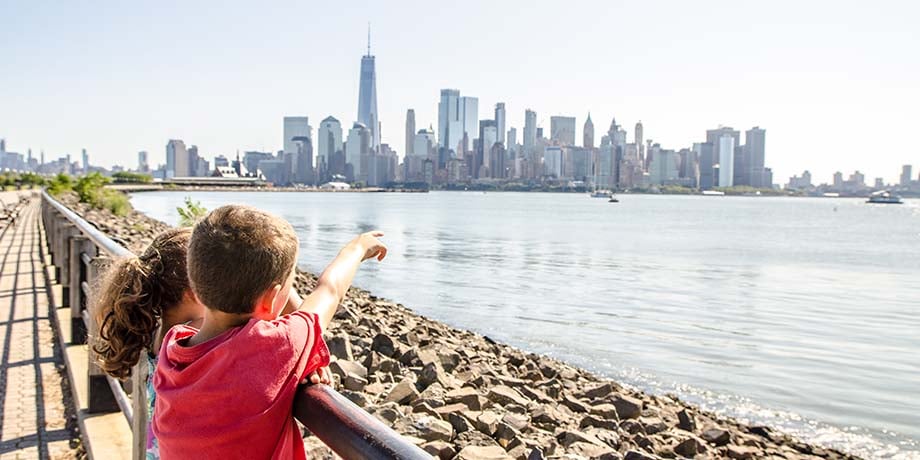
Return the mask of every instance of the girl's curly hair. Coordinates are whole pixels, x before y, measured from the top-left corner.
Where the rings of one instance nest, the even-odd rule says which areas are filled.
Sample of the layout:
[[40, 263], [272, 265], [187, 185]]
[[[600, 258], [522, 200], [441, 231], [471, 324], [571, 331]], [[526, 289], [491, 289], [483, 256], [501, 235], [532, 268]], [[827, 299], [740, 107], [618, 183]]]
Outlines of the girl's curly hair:
[[140, 257], [120, 259], [107, 269], [103, 276], [94, 301], [94, 309], [99, 327], [99, 334], [92, 347], [99, 356], [101, 369], [111, 376], [121, 379], [126, 379], [144, 351], [158, 351], [151, 350], [163, 313], [179, 304], [189, 286], [186, 260], [191, 228], [175, 228], [160, 233]]

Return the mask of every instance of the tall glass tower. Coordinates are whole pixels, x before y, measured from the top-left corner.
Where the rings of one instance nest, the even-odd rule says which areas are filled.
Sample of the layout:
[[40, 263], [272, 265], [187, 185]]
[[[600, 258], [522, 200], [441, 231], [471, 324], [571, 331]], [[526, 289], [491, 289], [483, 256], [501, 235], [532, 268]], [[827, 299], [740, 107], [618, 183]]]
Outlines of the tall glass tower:
[[375, 57], [371, 55], [370, 42], [370, 30], [368, 27], [368, 41], [367, 54], [361, 58], [358, 110], [358, 122], [366, 126], [370, 132], [370, 148], [375, 151], [380, 144], [380, 128], [377, 107], [376, 80], [375, 69]]

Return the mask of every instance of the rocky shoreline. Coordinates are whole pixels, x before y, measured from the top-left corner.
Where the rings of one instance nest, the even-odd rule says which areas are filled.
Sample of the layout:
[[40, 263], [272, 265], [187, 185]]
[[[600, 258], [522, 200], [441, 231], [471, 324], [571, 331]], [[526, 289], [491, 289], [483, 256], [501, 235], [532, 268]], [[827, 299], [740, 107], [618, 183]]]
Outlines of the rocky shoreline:
[[[459, 330], [419, 315], [400, 304], [376, 297], [365, 290], [351, 288], [325, 338], [334, 358], [330, 368], [335, 375], [337, 390], [436, 457], [443, 459], [612, 459], [641, 460], [666, 458], [799, 459], [857, 459], [842, 452], [805, 443], [763, 426], [750, 426], [707, 412], [673, 398], [643, 393], [547, 357], [531, 354], [471, 332]], [[134, 252], [140, 252], [156, 234], [169, 226], [136, 211], [123, 218], [104, 211], [91, 209], [67, 195], [61, 201]], [[306, 435], [308, 458], [333, 458], [330, 451], [313, 436]], [[317, 278], [302, 271], [297, 278], [297, 288], [303, 293], [310, 292]]]

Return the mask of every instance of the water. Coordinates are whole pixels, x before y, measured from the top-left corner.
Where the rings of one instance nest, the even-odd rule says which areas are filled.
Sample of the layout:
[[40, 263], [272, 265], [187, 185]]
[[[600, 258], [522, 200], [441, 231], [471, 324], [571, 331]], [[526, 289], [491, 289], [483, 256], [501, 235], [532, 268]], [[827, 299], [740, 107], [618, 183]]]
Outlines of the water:
[[[766, 423], [811, 441], [874, 458], [920, 458], [920, 201], [911, 200], [900, 206], [869, 205], [858, 199], [668, 196], [622, 196], [619, 205], [577, 194], [458, 193], [396, 194], [196, 192], [191, 195], [209, 209], [228, 203], [247, 203], [280, 215], [293, 224], [301, 240], [300, 266], [317, 273], [353, 235], [376, 227], [385, 231], [390, 253], [384, 263], [366, 262], [355, 284], [454, 326], [473, 330], [530, 351], [548, 354], [654, 393], [672, 392], [703, 407], [753, 423]], [[174, 225], [185, 191], [134, 194], [135, 208]]]

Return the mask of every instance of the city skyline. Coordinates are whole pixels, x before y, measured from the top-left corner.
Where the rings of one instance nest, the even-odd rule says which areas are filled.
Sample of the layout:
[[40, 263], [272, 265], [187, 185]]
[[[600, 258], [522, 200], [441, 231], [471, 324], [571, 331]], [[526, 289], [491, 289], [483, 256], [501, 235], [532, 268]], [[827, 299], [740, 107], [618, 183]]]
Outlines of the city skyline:
[[[416, 22], [370, 4], [356, 10], [318, 9], [336, 26], [295, 27], [297, 15], [268, 10], [253, 14], [277, 28], [277, 37], [266, 36], [261, 26], [233, 37], [233, 19], [254, 12], [232, 5], [210, 17], [202, 7], [182, 8], [183, 25], [196, 20], [213, 27], [214, 38], [181, 42], [164, 38], [160, 30], [175, 5], [157, 11], [115, 8], [93, 18], [90, 11], [67, 5], [52, 15], [40, 5], [4, 5], [0, 9], [19, 20], [1, 32], [0, 49], [19, 70], [0, 76], [0, 137], [6, 137], [9, 151], [43, 150], [50, 159], [68, 153], [77, 158], [84, 147], [95, 164], [133, 166], [138, 151], [148, 151], [151, 166], [165, 162], [163, 145], [172, 138], [200, 146], [202, 156], [233, 155], [236, 150], [280, 151], [281, 117], [303, 114], [316, 121], [332, 115], [349, 128], [357, 116], [360, 55], [366, 46], [367, 18], [373, 23], [381, 139], [404, 156], [406, 111], [413, 108], [418, 129], [438, 124], [436, 98], [442, 88], [459, 88], [462, 94], [478, 98], [478, 119], [492, 119], [495, 103], [506, 103], [505, 129], [516, 128], [526, 143], [525, 108], [533, 109], [548, 138], [551, 116], [571, 116], [579, 129], [590, 111], [600, 134], [611, 117], [627, 128], [642, 119], [646, 137], [674, 150], [702, 141], [700, 133], [723, 124], [741, 129], [762, 125], [771, 132], [769, 160], [777, 184], [808, 169], [819, 182], [836, 172], [858, 170], [896, 184], [901, 164], [918, 164], [917, 154], [885, 131], [905, 132], [920, 121], [909, 107], [919, 102], [917, 58], [897, 53], [915, 47], [918, 37], [899, 25], [917, 5], [893, 5], [883, 14], [872, 8], [806, 6], [791, 20], [792, 4], [776, 4], [752, 19], [743, 15], [744, 7], [727, 5], [709, 19], [681, 4], [655, 20], [670, 23], [683, 13], [708, 35], [689, 38], [670, 32], [651, 37], [642, 27], [626, 21], [609, 36], [601, 34], [608, 19], [649, 16], [650, 11], [642, 6], [590, 3], [590, 18], [578, 8], [550, 17], [546, 4], [527, 9], [503, 5], [496, 11], [513, 18], [506, 33], [489, 29], [466, 10], [453, 5], [440, 14], [450, 15], [458, 25], [489, 32], [487, 37], [460, 35], [421, 40], [404, 37], [399, 31], [438, 32], [437, 25]], [[614, 42], [620, 61], [635, 62], [636, 72], [605, 72], [601, 49]], [[732, 71], [700, 77], [700, 71], [708, 66], [705, 50], [719, 45]], [[577, 32], [548, 39], [540, 34], [549, 24], [581, 19]], [[221, 41], [235, 52], [223, 59], [203, 54]], [[748, 27], [766, 33], [781, 25], [785, 36], [737, 35]], [[159, 69], [155, 78], [141, 75], [139, 69]], [[37, 24], [50, 32], [36, 39]], [[81, 37], [75, 44], [64, 40], [68, 34]], [[111, 41], [125, 31], [123, 44]], [[300, 52], [305, 59], [289, 59]]]

